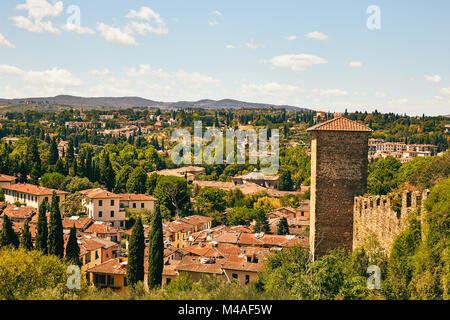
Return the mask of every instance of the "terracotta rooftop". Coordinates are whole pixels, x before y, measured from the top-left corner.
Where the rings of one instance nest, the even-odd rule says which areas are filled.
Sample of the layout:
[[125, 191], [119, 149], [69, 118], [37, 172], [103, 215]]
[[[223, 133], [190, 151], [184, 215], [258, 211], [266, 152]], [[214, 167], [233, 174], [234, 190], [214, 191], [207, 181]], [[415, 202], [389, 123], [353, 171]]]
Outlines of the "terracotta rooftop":
[[158, 200], [154, 197], [150, 195], [140, 194], [136, 194], [130, 193], [132, 194], [120, 194], [120, 200], [123, 201], [155, 201]]
[[67, 192], [62, 191], [43, 187], [30, 184], [13, 184], [15, 185], [5, 186], [4, 185], [3, 189], [11, 190], [19, 192], [21, 192], [34, 195], [52, 195], [53, 191], [54, 191], [58, 194], [66, 194]]
[[0, 181], [5, 182], [3, 181], [8, 181], [8, 182], [12, 181], [16, 181], [16, 177], [2, 174], [0, 174]]
[[26, 206], [18, 207], [14, 205], [8, 205], [3, 211], [0, 216], [6, 215], [10, 218], [15, 219], [29, 219], [33, 217], [36, 213], [36, 209], [34, 207]]
[[88, 269], [87, 268], [87, 272], [101, 273], [106, 274], [119, 274], [123, 275], [126, 274], [126, 268], [127, 266], [126, 261], [128, 261], [124, 258], [116, 258], [107, 261], [101, 264]]
[[94, 220], [91, 219], [86, 217], [87, 218], [82, 218], [75, 216], [71, 217], [66, 217], [62, 220], [63, 228], [71, 228], [74, 224], [76, 228], [76, 229], [85, 230], [90, 224], [94, 223]]
[[106, 223], [96, 222], [92, 224], [85, 230], [85, 233], [89, 233], [106, 234], [110, 234], [119, 233], [119, 230], [116, 228]]
[[372, 129], [364, 125], [352, 120], [342, 117], [337, 117], [335, 118], [318, 124], [311, 127], [307, 129], [308, 132], [315, 131], [343, 131], [364, 132], [372, 132]]
[[81, 194], [87, 197], [92, 199], [94, 198], [98, 198], [102, 199], [106, 198], [110, 199], [111, 198], [120, 198], [121, 196], [113, 193], [101, 188], [94, 188], [96, 189], [91, 189], [80, 191]]

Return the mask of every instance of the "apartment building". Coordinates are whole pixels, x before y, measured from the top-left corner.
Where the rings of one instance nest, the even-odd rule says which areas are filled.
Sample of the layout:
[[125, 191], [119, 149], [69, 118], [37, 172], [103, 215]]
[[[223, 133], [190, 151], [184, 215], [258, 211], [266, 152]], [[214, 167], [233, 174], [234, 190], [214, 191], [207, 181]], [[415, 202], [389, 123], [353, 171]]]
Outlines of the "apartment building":
[[92, 189], [80, 191], [83, 197], [82, 203], [86, 210], [88, 217], [96, 221], [108, 222], [115, 227], [125, 227], [125, 211], [120, 209], [120, 202], [121, 196], [113, 193], [101, 188]]
[[62, 203], [66, 196], [67, 192], [62, 191], [43, 187], [30, 184], [15, 184], [11, 185], [2, 187], [4, 191], [5, 198], [5, 202], [12, 204], [19, 202], [28, 206], [38, 209], [41, 203], [46, 200], [51, 204], [53, 191], [55, 191], [62, 211]]

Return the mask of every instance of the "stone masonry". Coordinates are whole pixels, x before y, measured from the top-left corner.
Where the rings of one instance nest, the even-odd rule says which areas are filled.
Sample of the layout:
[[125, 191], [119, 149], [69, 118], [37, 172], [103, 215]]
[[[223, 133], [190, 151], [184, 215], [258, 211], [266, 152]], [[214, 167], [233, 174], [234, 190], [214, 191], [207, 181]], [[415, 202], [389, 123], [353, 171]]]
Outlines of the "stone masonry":
[[309, 128], [308, 131], [312, 132], [311, 161], [311, 201], [310, 224], [310, 249], [313, 257], [321, 256], [336, 248], [352, 250], [353, 242], [353, 223], [354, 197], [366, 194], [367, 182], [368, 156], [368, 136], [372, 129], [354, 121], [341, 117], [337, 117], [333, 119]]
[[391, 206], [391, 199], [396, 195], [386, 196], [378, 196], [356, 197], [354, 204], [354, 223], [353, 248], [359, 247], [364, 243], [368, 236], [372, 235], [376, 236], [381, 246], [387, 254], [390, 254], [393, 242], [396, 236], [404, 230], [408, 225], [408, 215], [422, 205], [423, 201], [427, 198], [429, 190], [423, 192], [415, 191], [406, 191], [396, 196], [401, 197], [402, 201], [401, 209], [396, 213]]

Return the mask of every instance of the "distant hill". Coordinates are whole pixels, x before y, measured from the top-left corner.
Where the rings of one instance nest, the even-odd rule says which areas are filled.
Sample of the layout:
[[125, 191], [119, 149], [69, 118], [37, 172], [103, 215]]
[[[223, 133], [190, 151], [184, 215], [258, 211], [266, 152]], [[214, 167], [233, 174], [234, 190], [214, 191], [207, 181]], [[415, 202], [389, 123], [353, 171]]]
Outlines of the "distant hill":
[[260, 103], [254, 103], [228, 99], [219, 100], [219, 101], [207, 99], [196, 101], [162, 102], [136, 97], [81, 97], [66, 95], [60, 95], [55, 97], [26, 98], [20, 99], [0, 99], [0, 105], [24, 104], [28, 103], [43, 104], [55, 104], [63, 106], [78, 107], [84, 106], [89, 107], [131, 108], [146, 107], [172, 108], [181, 109], [192, 108], [215, 109], [267, 109], [272, 107], [276, 109], [285, 109], [289, 111], [305, 111], [309, 109], [286, 105], [276, 105]]

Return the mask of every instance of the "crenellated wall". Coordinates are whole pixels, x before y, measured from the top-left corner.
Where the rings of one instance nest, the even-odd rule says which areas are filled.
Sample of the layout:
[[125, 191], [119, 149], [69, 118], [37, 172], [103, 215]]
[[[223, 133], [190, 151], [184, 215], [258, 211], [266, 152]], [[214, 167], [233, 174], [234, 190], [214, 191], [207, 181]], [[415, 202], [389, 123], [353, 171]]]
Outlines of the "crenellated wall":
[[396, 196], [375, 196], [355, 197], [354, 204], [353, 247], [354, 249], [361, 246], [370, 234], [375, 234], [384, 250], [389, 254], [395, 237], [407, 227], [408, 223], [408, 215], [417, 208], [422, 206], [422, 204], [428, 195], [429, 191], [427, 190], [423, 192], [415, 191], [404, 191], [401, 195], [397, 194], [401, 199], [401, 210], [398, 212], [393, 211], [391, 207], [391, 200]]

